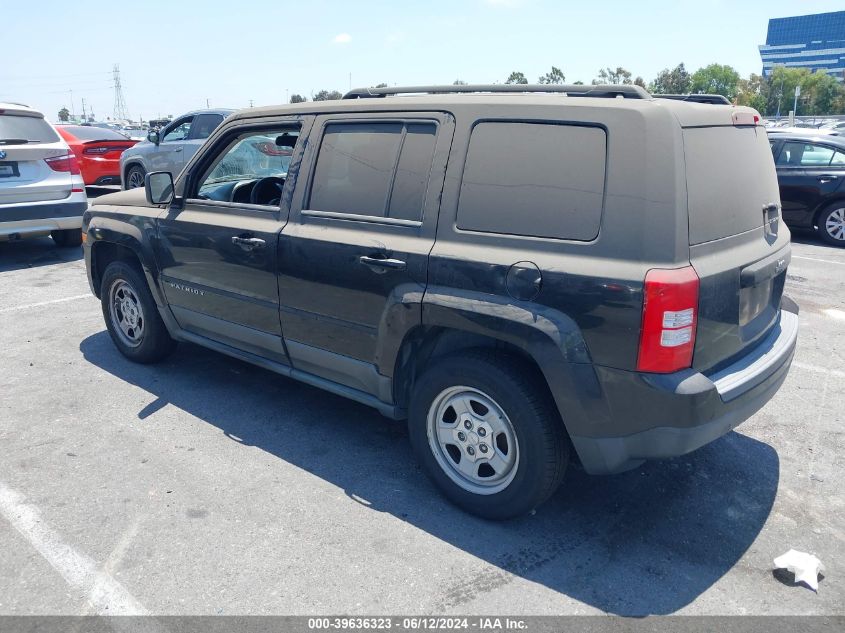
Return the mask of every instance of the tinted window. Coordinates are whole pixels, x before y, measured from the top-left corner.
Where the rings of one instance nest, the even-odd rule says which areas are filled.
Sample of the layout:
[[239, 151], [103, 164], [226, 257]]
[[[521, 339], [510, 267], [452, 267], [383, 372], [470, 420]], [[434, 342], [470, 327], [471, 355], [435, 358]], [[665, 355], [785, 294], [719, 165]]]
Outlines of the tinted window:
[[396, 174], [390, 200], [388, 217], [409, 220], [421, 220], [423, 213], [423, 203], [429, 179], [436, 138], [436, 127], [432, 124], [408, 124], [397, 167]]
[[509, 234], [579, 240], [591, 240], [598, 235], [604, 191], [606, 148], [605, 132], [599, 128], [569, 125], [506, 123], [477, 124], [472, 133], [461, 186], [457, 223], [460, 229]]
[[110, 140], [119, 140], [123, 141], [128, 140], [126, 136], [110, 129], [101, 128], [90, 126], [61, 126], [76, 138], [85, 141]]
[[50, 143], [58, 141], [59, 137], [53, 129], [43, 118], [39, 117], [11, 115], [0, 115], [0, 142], [7, 140], [26, 140], [32, 142], [41, 142]]
[[174, 127], [170, 128], [165, 134], [162, 139], [162, 142], [168, 142], [186, 140], [190, 132], [191, 125], [193, 118], [183, 119], [175, 123]]
[[201, 114], [196, 117], [191, 127], [193, 139], [207, 139], [212, 133], [223, 121], [223, 116], [218, 114]]
[[309, 209], [412, 220], [419, 220], [422, 216], [422, 208], [430, 172], [437, 127], [432, 123], [397, 123], [356, 123], [327, 125], [323, 138], [312, 185]]
[[806, 166], [810, 167], [817, 166], [826, 166], [830, 164], [835, 150], [831, 148], [798, 141], [785, 142], [777, 161], [777, 165], [797, 167]]

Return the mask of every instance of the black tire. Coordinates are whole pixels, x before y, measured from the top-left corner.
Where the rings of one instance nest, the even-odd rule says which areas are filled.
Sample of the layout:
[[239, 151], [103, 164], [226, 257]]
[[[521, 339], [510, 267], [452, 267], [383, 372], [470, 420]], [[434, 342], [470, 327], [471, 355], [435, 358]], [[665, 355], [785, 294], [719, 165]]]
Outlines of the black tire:
[[124, 189], [131, 189], [145, 186], [144, 185], [145, 172], [144, 168], [139, 165], [133, 165], [126, 171], [126, 180], [124, 184]]
[[[114, 261], [105, 268], [101, 283], [101, 306], [106, 325], [113, 342], [121, 353], [132, 361], [140, 363], [153, 363], [163, 359], [172, 353], [177, 343], [171, 338], [159, 314], [145, 277], [138, 267], [123, 261]], [[137, 340], [133, 342], [128, 334], [123, 333], [119, 324], [121, 312], [117, 305], [115, 290], [122, 292], [127, 299], [132, 294], [132, 304], [141, 306], [135, 313], [141, 316], [134, 321], [138, 327], [131, 331], [137, 336]]]
[[[817, 232], [820, 238], [827, 243], [836, 246], [845, 247], [845, 227], [842, 227], [842, 222], [845, 222], [845, 201], [838, 201], [824, 208], [818, 217]], [[827, 225], [830, 221], [831, 225]]]
[[[414, 387], [409, 410], [409, 435], [416, 457], [435, 484], [452, 502], [471, 513], [487, 519], [505, 519], [526, 514], [546, 500], [560, 486], [569, 458], [569, 446], [560, 417], [542, 376], [538, 371], [517, 357], [492, 350], [477, 349], [441, 358], [426, 370]], [[449, 389], [457, 386], [470, 388], [490, 397], [509, 420], [516, 437], [517, 457], [510, 482], [503, 489], [487, 494], [473, 492], [458, 484], [439, 461], [447, 450], [436, 456], [437, 449], [429, 440], [429, 409], [435, 409]]]
[[60, 230], [52, 231], [50, 235], [57, 246], [62, 247], [79, 247], [82, 243], [82, 236], [81, 229], [71, 229], [67, 230]]

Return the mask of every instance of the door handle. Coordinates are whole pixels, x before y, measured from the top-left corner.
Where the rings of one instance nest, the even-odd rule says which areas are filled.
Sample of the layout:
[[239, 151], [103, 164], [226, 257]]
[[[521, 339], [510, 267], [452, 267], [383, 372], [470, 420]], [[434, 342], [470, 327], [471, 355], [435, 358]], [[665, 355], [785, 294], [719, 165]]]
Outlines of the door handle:
[[174, 152], [179, 152], [183, 151], [183, 149], [182, 147], [178, 147], [171, 150]]
[[838, 179], [838, 176], [834, 175], [822, 175], [817, 178], [819, 182], [823, 184], [829, 182], [834, 181]]
[[253, 250], [257, 248], [263, 248], [266, 244], [265, 240], [258, 238], [242, 236], [233, 236], [231, 239], [232, 243], [247, 251]]
[[378, 273], [385, 273], [388, 269], [393, 270], [406, 270], [406, 262], [398, 259], [374, 257], [368, 256], [359, 256], [358, 262], [369, 267]]

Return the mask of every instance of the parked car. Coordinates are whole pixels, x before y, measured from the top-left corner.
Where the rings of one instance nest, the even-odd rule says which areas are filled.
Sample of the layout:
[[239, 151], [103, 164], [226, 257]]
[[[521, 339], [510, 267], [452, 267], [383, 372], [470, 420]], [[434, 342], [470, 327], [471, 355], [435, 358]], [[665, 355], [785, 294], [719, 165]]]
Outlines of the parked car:
[[832, 120], [825, 123], [818, 127], [820, 131], [825, 130], [832, 130], [837, 132], [841, 134], [845, 134], [845, 120]]
[[812, 133], [804, 134], [770, 134], [770, 143], [776, 166], [784, 222], [793, 227], [815, 230], [822, 241], [845, 248], [845, 138], [837, 136], [823, 136]]
[[152, 129], [147, 133], [147, 140], [139, 143], [120, 157], [123, 189], [129, 189], [144, 186], [144, 175], [151, 171], [168, 171], [174, 175], [178, 174], [202, 144], [233, 110], [227, 109], [215, 109], [211, 110], [200, 110], [188, 113], [176, 118], [160, 130]]
[[[573, 452], [589, 474], [621, 472], [650, 459], [685, 454], [723, 435], [761, 408], [777, 391], [789, 371], [798, 333], [797, 306], [782, 294], [791, 251], [789, 230], [781, 223], [774, 163], [756, 111], [654, 98], [637, 86], [494, 86], [369, 89], [350, 92], [345, 100], [244, 110], [225, 120], [176, 178], [169, 172], [150, 172], [144, 188], [99, 197], [85, 216], [85, 261], [92, 290], [102, 303], [106, 326], [117, 349], [131, 360], [146, 363], [164, 359], [179, 341], [190, 341], [371, 406], [393, 419], [408, 419], [411, 443], [421, 466], [449, 499], [471, 512], [495, 519], [529, 512], [558, 488]], [[234, 172], [227, 165], [244, 147], [269, 144], [261, 159]]]
[[121, 181], [120, 172], [120, 155], [127, 149], [137, 144], [117, 131], [100, 127], [73, 125], [60, 125], [56, 127], [60, 135], [67, 143], [78, 159], [83, 180], [86, 185], [119, 185]]
[[841, 134], [844, 130], [833, 128], [819, 128], [803, 126], [787, 126], [783, 127], [773, 128], [767, 130], [769, 134], [810, 134], [818, 136], [836, 136]]
[[79, 164], [75, 155], [50, 123], [46, 121], [42, 113], [24, 105], [12, 103], [0, 103], [0, 240], [6, 241], [26, 237], [34, 237], [50, 234], [58, 246], [80, 246], [82, 216], [88, 205]]

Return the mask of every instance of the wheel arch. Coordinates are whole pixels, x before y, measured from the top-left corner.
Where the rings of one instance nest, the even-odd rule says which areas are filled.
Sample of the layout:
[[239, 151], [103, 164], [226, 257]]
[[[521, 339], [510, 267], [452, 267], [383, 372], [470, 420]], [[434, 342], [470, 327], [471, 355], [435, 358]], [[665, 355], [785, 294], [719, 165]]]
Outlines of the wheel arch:
[[482, 294], [475, 298], [438, 295], [426, 293], [422, 323], [407, 332], [398, 348], [393, 369], [393, 399], [402, 408], [406, 408], [416, 380], [431, 362], [444, 355], [467, 349], [491, 347], [510, 354], [524, 361], [541, 376], [555, 403], [566, 430], [571, 434], [583, 434], [591, 420], [607, 420], [609, 413], [600, 384], [579, 328], [572, 319], [560, 312], [537, 304], [522, 303]]
[[166, 305], [157, 280], [155, 261], [149, 243], [143, 241], [142, 233], [137, 226], [111, 218], [94, 217], [88, 227], [87, 240], [90, 246], [90, 266], [91, 284], [96, 296], [100, 298], [102, 277], [107, 265], [114, 261], [124, 261], [136, 266], [143, 273], [158, 307]]
[[133, 157], [126, 162], [123, 167], [123, 171], [121, 175], [121, 182], [123, 189], [126, 189], [126, 182], [127, 184], [129, 170], [133, 167], [137, 166], [144, 170], [145, 174], [147, 172], [147, 168], [140, 157]]

